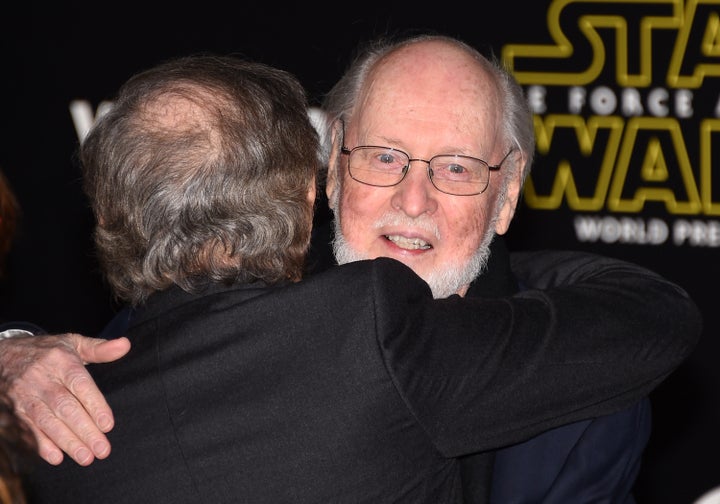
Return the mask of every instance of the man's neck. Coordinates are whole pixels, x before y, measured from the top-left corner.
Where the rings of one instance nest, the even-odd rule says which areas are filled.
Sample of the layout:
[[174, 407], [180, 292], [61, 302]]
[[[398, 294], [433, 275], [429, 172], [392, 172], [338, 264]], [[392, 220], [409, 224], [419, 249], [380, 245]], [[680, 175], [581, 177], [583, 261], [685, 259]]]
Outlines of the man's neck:
[[510, 255], [502, 235], [496, 235], [490, 246], [490, 253], [487, 266], [483, 273], [473, 281], [466, 293], [467, 296], [480, 297], [498, 297], [514, 294], [518, 289], [517, 281], [512, 272], [510, 266]]

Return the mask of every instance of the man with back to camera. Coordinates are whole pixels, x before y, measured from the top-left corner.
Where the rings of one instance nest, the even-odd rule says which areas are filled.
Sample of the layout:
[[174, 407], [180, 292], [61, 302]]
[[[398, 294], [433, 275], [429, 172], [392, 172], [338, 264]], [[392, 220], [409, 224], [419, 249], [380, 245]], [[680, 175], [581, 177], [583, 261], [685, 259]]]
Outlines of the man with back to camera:
[[[355, 147], [370, 144], [390, 145], [396, 149], [403, 149], [423, 159], [412, 159], [412, 167], [437, 154], [433, 152], [418, 154], [408, 138], [417, 139], [417, 144], [441, 146], [438, 153], [461, 152], [471, 171], [479, 166], [459, 140], [478, 137], [480, 144], [494, 146], [505, 143], [499, 131], [463, 137], [453, 130], [454, 141], [448, 141], [448, 136], [434, 131], [421, 134], [423, 118], [417, 119], [403, 115], [405, 109], [402, 100], [393, 99], [393, 86], [397, 84], [384, 76], [376, 81], [371, 93], [364, 95], [364, 106], [358, 114], [357, 125], [353, 116], [345, 119], [344, 145], [340, 145], [343, 138], [342, 125], [336, 125], [336, 138], [334, 159], [340, 159], [341, 166], [351, 168], [345, 171], [346, 185], [343, 196], [339, 197], [342, 176], [330, 172], [328, 191], [342, 228], [348, 223], [357, 227], [343, 232], [345, 238], [351, 245], [355, 237], [361, 237], [356, 246], [361, 256], [396, 255], [428, 280], [436, 296], [445, 296], [457, 290], [464, 292], [470, 282], [482, 270], [482, 264], [487, 258], [486, 248], [492, 238], [493, 225], [498, 233], [504, 233], [513, 214], [522, 181], [512, 181], [512, 166], [509, 167], [503, 180], [508, 184], [507, 199], [498, 199], [502, 184], [495, 184], [492, 175], [503, 172], [513, 158], [513, 150], [508, 150], [507, 160], [493, 151], [488, 153], [484, 159], [492, 159], [495, 169], [487, 182], [478, 185], [468, 194], [456, 190], [455, 178], [464, 168], [452, 154], [454, 164], [443, 164], [444, 157], [432, 159], [433, 177], [431, 182], [427, 169], [399, 171], [400, 176], [392, 181], [395, 185], [381, 188], [368, 186], [368, 181], [378, 185], [372, 173], [358, 173], [357, 159], [358, 154], [368, 153], [368, 149]], [[428, 266], [427, 258], [440, 263], [449, 250], [456, 255], [469, 251], [473, 259], [465, 262], [473, 265], [464, 270], [434, 277], [436, 265]], [[461, 95], [483, 110], [480, 126], [472, 124], [477, 133], [486, 124], [504, 124], [501, 112], [483, 104], [477, 96]], [[423, 97], [417, 102], [430, 108], [437, 105], [430, 99], [437, 90], [433, 88], [433, 76], [446, 77], [444, 73], [432, 74], [442, 66], [430, 68], [422, 82], [428, 84], [427, 89], [407, 87]], [[437, 50], [444, 64], [461, 66], [468, 61], [447, 49], [441, 41], [427, 42], [432, 53]], [[453, 77], [457, 77], [461, 84], [477, 85], [483, 97], [493, 96], [491, 79], [474, 77], [464, 80], [462, 75], [452, 71]], [[372, 235], [366, 232], [372, 227], [363, 227], [361, 220], [377, 208], [390, 210], [380, 220], [381, 224]], [[382, 121], [379, 117], [398, 118], [398, 124], [407, 125], [408, 129], [417, 128], [403, 138], [406, 132], [394, 130], [391, 135], [383, 133]], [[454, 109], [445, 97], [435, 111], [445, 110], [447, 121], [456, 120], [458, 116], [447, 112]], [[363, 134], [372, 139], [380, 138], [385, 142], [365, 142], [352, 144], [347, 140], [359, 136], [358, 129], [364, 129]], [[389, 161], [402, 154], [396, 150], [386, 149], [380, 152], [380, 160]], [[460, 227], [464, 231], [455, 235], [466, 240], [453, 240], [452, 226]], [[515, 163], [519, 165], [523, 156], [530, 156], [521, 149], [516, 154]], [[399, 56], [397, 61], [389, 59], [386, 65], [397, 65], [403, 69], [403, 61]], [[406, 93], [402, 96], [418, 110], [414, 97]], [[341, 263], [354, 258], [341, 255], [341, 246], [337, 255]], [[429, 135], [443, 136], [441, 141], [428, 140]], [[401, 53], [401, 56], [412, 61], [413, 53]], [[377, 108], [383, 113], [373, 114], [377, 102], [383, 104]], [[423, 54], [421, 61], [433, 60], [427, 54]], [[396, 109], [388, 108], [387, 103], [398, 104]], [[376, 251], [388, 245], [391, 251]], [[462, 130], [462, 121], [457, 121], [457, 129]], [[515, 176], [521, 178], [520, 170], [515, 170]], [[370, 122], [375, 130], [364, 126]], [[385, 67], [379, 66], [378, 76]], [[473, 250], [481, 250], [482, 254], [475, 254]], [[467, 217], [464, 222], [458, 215]], [[404, 72], [394, 72], [395, 77]], [[494, 219], [487, 217], [494, 213]], [[423, 48], [423, 43], [415, 47]], [[443, 150], [452, 147], [456, 150]]]

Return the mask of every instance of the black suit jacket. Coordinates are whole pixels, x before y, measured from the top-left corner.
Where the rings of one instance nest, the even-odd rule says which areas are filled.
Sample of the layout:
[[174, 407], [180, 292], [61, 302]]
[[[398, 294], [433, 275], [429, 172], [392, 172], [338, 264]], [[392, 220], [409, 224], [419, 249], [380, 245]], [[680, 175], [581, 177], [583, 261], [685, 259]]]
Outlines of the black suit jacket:
[[[566, 286], [546, 291], [525, 291], [514, 298], [432, 300], [428, 287], [408, 267], [386, 258], [343, 265], [296, 284], [276, 287], [211, 285], [201, 293], [187, 294], [176, 287], [154, 295], [133, 318], [127, 334], [133, 345], [128, 357], [91, 370], [113, 409], [117, 425], [109, 435], [114, 450], [108, 458], [84, 468], [67, 459], [59, 468], [41, 464], [29, 478], [30, 502], [99, 503], [317, 503], [362, 502], [453, 503], [462, 501], [458, 456], [520, 441], [557, 425], [618, 410], [648, 393], [687, 356], [701, 334], [698, 309], [679, 288], [640, 268], [608, 259], [594, 262], [582, 256], [566, 257], [566, 273], [544, 277], [542, 255], [533, 257], [531, 284], [560, 283]], [[577, 338], [577, 313], [582, 309], [589, 331]], [[547, 264], [557, 271], [558, 254]], [[515, 271], [524, 272], [521, 260]]]

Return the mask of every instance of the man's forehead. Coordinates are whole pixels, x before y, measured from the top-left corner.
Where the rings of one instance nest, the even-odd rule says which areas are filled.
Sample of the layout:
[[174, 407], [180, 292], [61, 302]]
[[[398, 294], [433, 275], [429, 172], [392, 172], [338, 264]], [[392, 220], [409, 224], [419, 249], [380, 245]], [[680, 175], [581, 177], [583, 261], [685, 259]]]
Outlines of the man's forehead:
[[500, 118], [500, 108], [499, 94], [496, 84], [485, 68], [477, 62], [466, 57], [450, 61], [443, 61], [434, 56], [430, 62], [420, 58], [425, 64], [419, 67], [405, 66], [398, 68], [393, 62], [403, 61], [399, 54], [382, 62], [370, 73], [360, 94], [351, 122], [359, 125], [368, 123], [367, 127], [374, 128], [384, 122], [400, 123], [405, 121], [428, 122], [430, 126], [434, 120], [438, 127], [475, 128], [489, 122], [494, 125]]
[[[411, 145], [432, 144], [432, 148], [453, 152], [465, 153], [476, 156], [486, 155], [487, 149], [497, 142], [497, 134], [501, 120], [501, 114], [497, 89], [492, 78], [479, 63], [465, 56], [458, 58], [454, 61], [438, 62], [436, 55], [429, 59], [433, 62], [418, 66], [402, 65], [408, 71], [400, 71], [392, 65], [394, 60], [405, 61], [400, 53], [381, 62], [368, 77], [353, 113], [346, 123], [347, 134], [360, 143], [377, 143], [409, 149]], [[445, 68], [444, 72], [435, 71], [439, 68]]]
[[360, 143], [396, 146], [400, 148], [409, 149], [419, 145], [424, 145], [447, 152], [464, 153], [477, 156], [486, 154], [485, 148], [495, 143], [500, 122], [498, 113], [494, 105], [485, 101], [479, 103], [470, 99], [451, 100], [445, 99], [441, 96], [425, 96], [415, 93], [387, 93], [378, 88], [378, 92], [371, 93], [345, 124], [347, 137]]

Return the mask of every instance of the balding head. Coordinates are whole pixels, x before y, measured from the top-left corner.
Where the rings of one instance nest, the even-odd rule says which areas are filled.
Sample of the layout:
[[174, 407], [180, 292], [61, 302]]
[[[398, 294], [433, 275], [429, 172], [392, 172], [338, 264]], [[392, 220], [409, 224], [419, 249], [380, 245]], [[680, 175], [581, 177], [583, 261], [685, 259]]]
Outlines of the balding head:
[[118, 298], [138, 304], [150, 294], [176, 284], [191, 292], [208, 282], [264, 281], [269, 283], [300, 279], [310, 236], [318, 159], [317, 135], [309, 119], [304, 91], [293, 75], [268, 66], [228, 57], [193, 56], [168, 62], [132, 77], [121, 89], [111, 111], [100, 120], [85, 139], [81, 151], [86, 191], [98, 220], [96, 244], [103, 269]]

